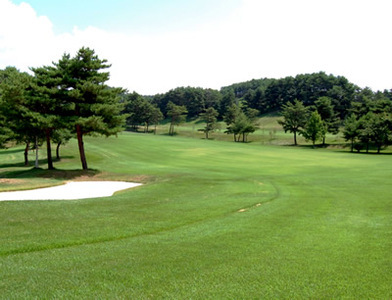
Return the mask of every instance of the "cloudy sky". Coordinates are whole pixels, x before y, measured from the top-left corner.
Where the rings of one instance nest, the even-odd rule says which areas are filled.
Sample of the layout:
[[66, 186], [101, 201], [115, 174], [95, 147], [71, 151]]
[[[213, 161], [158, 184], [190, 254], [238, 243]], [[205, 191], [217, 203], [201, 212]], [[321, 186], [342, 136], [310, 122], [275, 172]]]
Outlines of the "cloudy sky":
[[391, 0], [141, 0], [0, 0], [0, 69], [10, 66], [15, 66], [25, 72], [30, 67], [48, 65], [60, 59], [64, 52], [74, 55], [81, 46], [93, 48], [100, 58], [105, 58], [112, 64], [110, 84], [146, 95], [162, 93], [179, 86], [196, 86], [218, 89], [223, 86], [238, 82], [266, 77], [278, 78], [321, 71], [331, 74], [344, 76], [361, 87], [367, 86], [375, 90], [392, 89], [392, 37]]

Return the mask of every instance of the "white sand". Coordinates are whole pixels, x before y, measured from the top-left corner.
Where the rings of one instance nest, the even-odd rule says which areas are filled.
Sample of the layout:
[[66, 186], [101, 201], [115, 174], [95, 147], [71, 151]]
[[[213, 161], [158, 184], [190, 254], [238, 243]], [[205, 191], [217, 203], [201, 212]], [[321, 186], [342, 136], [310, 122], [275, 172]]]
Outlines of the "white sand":
[[42, 188], [38, 189], [21, 191], [0, 192], [0, 201], [36, 200], [69, 200], [104, 197], [112, 196], [117, 191], [127, 189], [141, 185], [138, 183], [115, 181], [86, 181], [82, 182], [69, 182], [63, 185], [46, 188]]

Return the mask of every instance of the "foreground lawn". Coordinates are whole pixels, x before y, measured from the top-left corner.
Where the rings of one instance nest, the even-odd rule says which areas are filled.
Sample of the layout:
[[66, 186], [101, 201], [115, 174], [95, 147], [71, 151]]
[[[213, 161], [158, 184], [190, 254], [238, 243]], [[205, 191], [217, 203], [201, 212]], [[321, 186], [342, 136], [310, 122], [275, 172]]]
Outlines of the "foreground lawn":
[[22, 166], [23, 150], [18, 148], [0, 151], [0, 181], [2, 190], [52, 185], [71, 179], [101, 179], [140, 181], [144, 186], [117, 193], [114, 197], [69, 201], [44, 201], [0, 202], [0, 299], [36, 298], [221, 299], [310, 298], [387, 299], [392, 297], [392, 217], [391, 155], [365, 155], [319, 149], [309, 149], [284, 146], [265, 146], [184, 138], [124, 133], [117, 138], [89, 138], [85, 143], [89, 165], [93, 170], [86, 173], [80, 171], [76, 144], [72, 142], [62, 150], [63, 161], [55, 163], [56, 171], [34, 170]]

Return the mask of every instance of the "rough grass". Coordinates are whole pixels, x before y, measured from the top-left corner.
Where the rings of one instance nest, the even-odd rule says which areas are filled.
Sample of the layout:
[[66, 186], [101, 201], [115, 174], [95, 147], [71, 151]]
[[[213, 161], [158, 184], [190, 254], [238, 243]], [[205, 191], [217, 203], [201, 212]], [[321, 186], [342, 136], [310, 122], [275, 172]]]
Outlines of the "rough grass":
[[21, 167], [23, 153], [13, 149], [0, 151], [0, 180], [10, 188], [17, 182], [23, 188], [44, 184], [55, 184], [72, 178], [137, 180], [146, 184], [140, 187], [117, 193], [115, 197], [69, 201], [0, 202], [0, 296], [6, 299], [39, 298], [219, 299], [306, 298], [388, 299], [392, 297], [390, 282], [392, 274], [392, 218], [390, 155], [357, 155], [346, 151], [261, 145], [257, 143], [244, 144], [178, 137], [124, 133], [117, 138], [90, 138], [85, 141], [89, 165], [94, 170], [87, 174], [81, 173], [74, 141], [62, 150], [66, 159], [55, 163], [56, 172]]

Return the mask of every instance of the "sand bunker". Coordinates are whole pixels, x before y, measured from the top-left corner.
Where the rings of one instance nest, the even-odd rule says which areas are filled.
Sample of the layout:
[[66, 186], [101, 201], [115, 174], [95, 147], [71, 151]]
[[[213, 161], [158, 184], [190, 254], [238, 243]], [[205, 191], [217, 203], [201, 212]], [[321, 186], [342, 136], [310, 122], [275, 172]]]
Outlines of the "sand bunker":
[[0, 201], [37, 200], [70, 200], [92, 198], [105, 197], [112, 196], [117, 191], [127, 189], [141, 185], [140, 183], [136, 183], [116, 181], [85, 181], [83, 182], [69, 182], [63, 185], [46, 188], [42, 188], [38, 189], [21, 191], [1, 192], [0, 195]]

